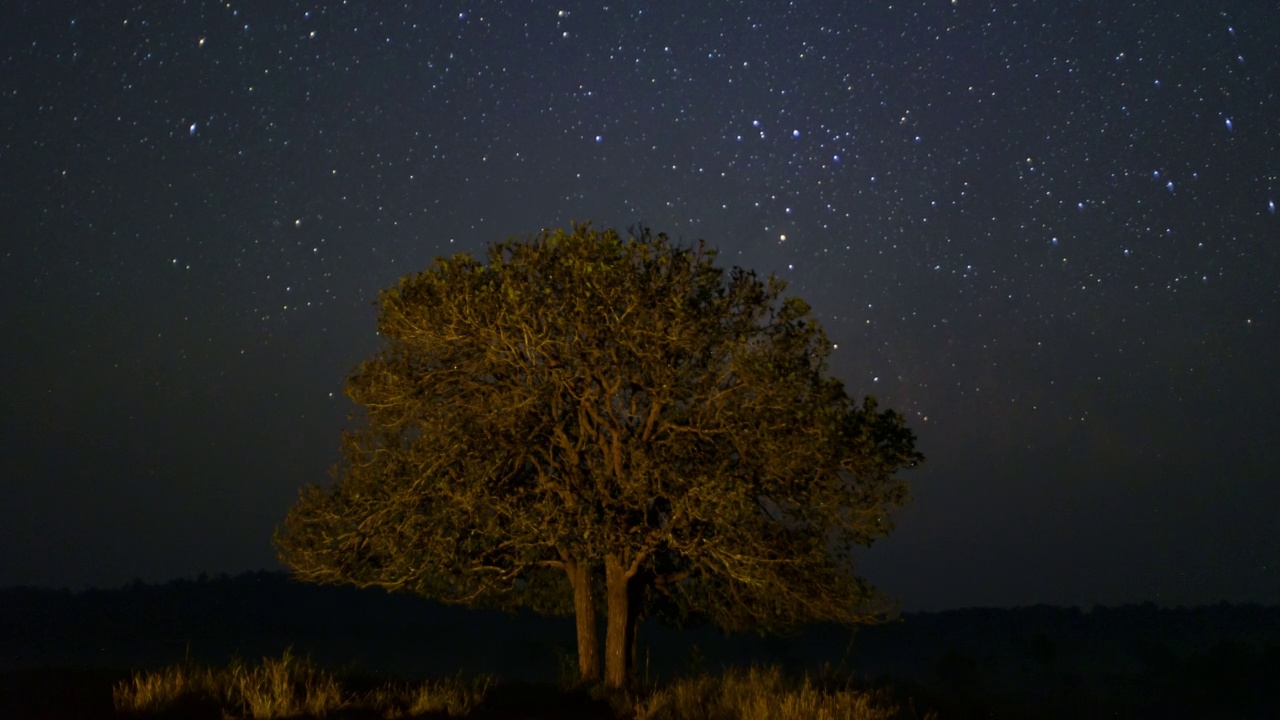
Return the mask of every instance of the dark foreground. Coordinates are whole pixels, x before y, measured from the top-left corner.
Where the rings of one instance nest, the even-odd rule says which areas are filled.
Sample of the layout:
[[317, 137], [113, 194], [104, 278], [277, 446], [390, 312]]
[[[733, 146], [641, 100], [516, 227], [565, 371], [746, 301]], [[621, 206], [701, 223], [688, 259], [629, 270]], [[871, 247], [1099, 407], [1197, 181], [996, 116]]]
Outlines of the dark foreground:
[[[225, 710], [220, 704], [195, 698], [158, 713], [118, 711], [113, 707], [112, 690], [117, 684], [128, 681], [130, 673], [115, 671], [88, 671], [41, 669], [5, 672], [0, 683], [0, 694], [5, 700], [0, 716], [34, 720], [142, 718], [181, 718], [222, 720]], [[471, 712], [452, 716], [445, 712], [405, 715], [406, 718], [473, 718], [477, 720], [508, 718], [550, 719], [554, 718], [611, 720], [617, 716], [607, 701], [593, 698], [581, 691], [563, 690], [554, 686], [513, 683], [494, 690], [485, 705]], [[353, 720], [385, 717], [373, 710], [349, 709], [325, 714], [324, 717]]]
[[[916, 708], [914, 701], [883, 690], [852, 687], [844, 680], [787, 677], [777, 668], [728, 669], [722, 676], [701, 675], [624, 691], [513, 681], [494, 684], [490, 679], [449, 678], [422, 682], [391, 681], [359, 673], [333, 674], [286, 652], [281, 658], [268, 659], [253, 667], [237, 663], [215, 670], [189, 662], [150, 673], [137, 673], [109, 684], [106, 678], [66, 678], [71, 682], [44, 685], [54, 674], [12, 675], [24, 684], [4, 689], [13, 693], [8, 710], [18, 717], [149, 718], [461, 718], [479, 720], [520, 719], [649, 720], [704, 720], [715, 718], [754, 720], [812, 720], [816, 718], [849, 718], [853, 720], [936, 720], [938, 714]], [[114, 698], [110, 704], [103, 701], [104, 693]]]
[[[473, 718], [610, 718], [627, 715], [626, 704], [564, 688], [573, 671], [573, 629], [568, 621], [465, 611], [381, 593], [298, 585], [275, 573], [78, 593], [41, 589], [0, 590], [0, 716], [26, 718], [116, 718], [111, 690], [133, 674], [186, 664], [224, 667], [236, 657], [250, 664], [281, 655], [286, 647], [347, 679], [494, 677], [483, 703], [453, 716]], [[1171, 609], [1144, 605], [1084, 610], [1043, 607], [906, 615], [900, 623], [856, 631], [819, 627], [791, 638], [724, 637], [709, 627], [677, 632], [646, 624], [638, 664], [639, 683], [650, 690], [751, 666], [776, 668], [788, 678], [841, 679], [846, 687], [880, 691], [902, 717], [981, 718], [1274, 718], [1280, 713], [1280, 608], [1224, 605]], [[223, 709], [197, 703], [168, 712], [167, 717], [222, 717]], [[328, 717], [376, 717], [348, 708]], [[436, 711], [419, 717], [448, 717]]]

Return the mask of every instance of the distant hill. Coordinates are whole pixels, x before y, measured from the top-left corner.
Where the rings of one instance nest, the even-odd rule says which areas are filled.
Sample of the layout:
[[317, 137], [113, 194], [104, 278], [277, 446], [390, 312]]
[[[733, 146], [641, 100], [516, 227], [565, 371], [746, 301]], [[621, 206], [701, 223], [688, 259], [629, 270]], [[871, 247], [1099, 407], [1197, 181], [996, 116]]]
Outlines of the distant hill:
[[[538, 675], [545, 664], [528, 663], [530, 652], [539, 657], [554, 653], [546, 644], [560, 640], [572, 648], [572, 627], [568, 622], [528, 615], [510, 615], [445, 606], [414, 597], [346, 587], [308, 585], [292, 581], [282, 572], [253, 572], [231, 577], [177, 581], [156, 585], [137, 583], [116, 589], [78, 592], [33, 588], [0, 589], [0, 669], [53, 665], [139, 668], [166, 665], [189, 657], [204, 662], [223, 664], [233, 656], [248, 660], [279, 653], [288, 646], [327, 665], [361, 665], [364, 669], [413, 675], [465, 672], [498, 672], [515, 676]], [[510, 647], [515, 643], [530, 646], [519, 652]]]

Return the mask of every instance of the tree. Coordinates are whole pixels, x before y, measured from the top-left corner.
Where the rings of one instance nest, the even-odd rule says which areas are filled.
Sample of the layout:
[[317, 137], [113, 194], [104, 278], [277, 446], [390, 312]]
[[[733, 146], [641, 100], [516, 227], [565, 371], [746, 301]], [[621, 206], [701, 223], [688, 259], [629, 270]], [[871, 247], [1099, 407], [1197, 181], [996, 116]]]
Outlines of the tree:
[[344, 433], [341, 458], [329, 487], [306, 487], [274, 538], [281, 560], [303, 581], [375, 586], [465, 605], [521, 606], [576, 615], [580, 672], [584, 682], [601, 678], [597, 611], [606, 613], [604, 681], [615, 688], [628, 681], [639, 613], [663, 607], [681, 617], [697, 613], [728, 629], [780, 629], [811, 621], [866, 622], [880, 618], [871, 588], [853, 572], [853, 551], [890, 531], [889, 511], [907, 500], [906, 486], [896, 473], [923, 460], [900, 414], [879, 410], [873, 398], [856, 403], [826, 370], [830, 344], [803, 301], [782, 297], [784, 282], [737, 268], [727, 272], [714, 266], [715, 252], [702, 245], [682, 247], [644, 229], [631, 238], [578, 226], [488, 247], [486, 264], [466, 254], [442, 259], [380, 294], [378, 330], [384, 345], [348, 378], [345, 392], [368, 413], [366, 425]]

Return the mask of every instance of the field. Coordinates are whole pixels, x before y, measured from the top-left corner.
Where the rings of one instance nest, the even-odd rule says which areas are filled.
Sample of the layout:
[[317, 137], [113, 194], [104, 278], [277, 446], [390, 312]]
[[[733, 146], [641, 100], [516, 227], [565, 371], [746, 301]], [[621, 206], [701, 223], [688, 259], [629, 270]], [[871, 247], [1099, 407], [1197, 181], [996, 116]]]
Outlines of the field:
[[364, 676], [343, 676], [320, 669], [313, 662], [286, 652], [279, 658], [267, 658], [252, 667], [239, 662], [217, 669], [193, 665], [168, 667], [153, 673], [136, 673], [113, 687], [113, 707], [119, 715], [133, 717], [224, 717], [249, 718], [337, 717], [352, 718], [634, 718], [638, 720], [711, 720], [715, 718], [750, 720], [906, 720], [935, 717], [902, 709], [887, 692], [859, 690], [811, 678], [789, 679], [777, 668], [753, 668], [743, 671], [731, 670], [717, 676], [701, 675], [623, 693], [561, 685], [516, 683], [498, 684], [490, 678], [449, 678], [421, 682], [384, 681]]
[[308, 659], [286, 652], [277, 658], [265, 658], [253, 665], [237, 662], [216, 669], [190, 662], [132, 674], [45, 671], [5, 674], [1, 689], [15, 717], [30, 718], [349, 718], [428, 718], [646, 720], [935, 720], [936, 713], [920, 712], [884, 690], [858, 690], [826, 678], [787, 678], [777, 667], [731, 670], [719, 675], [701, 675], [618, 694], [564, 685], [516, 682], [498, 683], [487, 677], [471, 678], [453, 677], [417, 682], [324, 670]]
[[0, 589], [0, 717], [35, 718], [190, 717], [477, 718], [697, 718], [703, 720], [773, 718], [1077, 718], [1280, 717], [1274, 678], [1280, 677], [1280, 608], [1256, 606], [1068, 608], [973, 609], [905, 616], [896, 624], [860, 629], [813, 627], [789, 637], [725, 636], [709, 626], [676, 631], [651, 623], [643, 628], [634, 690], [615, 694], [574, 686], [573, 630], [569, 620], [448, 608], [405, 596], [292, 583], [279, 574], [259, 574], [81, 592], [26, 588]]

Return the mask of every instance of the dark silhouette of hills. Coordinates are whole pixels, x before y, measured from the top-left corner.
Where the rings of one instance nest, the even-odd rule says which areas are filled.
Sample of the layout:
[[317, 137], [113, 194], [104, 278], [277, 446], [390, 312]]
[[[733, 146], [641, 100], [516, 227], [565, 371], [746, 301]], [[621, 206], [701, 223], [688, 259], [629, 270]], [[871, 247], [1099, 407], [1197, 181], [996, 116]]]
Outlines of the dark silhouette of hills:
[[[249, 662], [292, 646], [298, 654], [309, 654], [321, 664], [359, 665], [366, 670], [410, 675], [488, 672], [524, 678], [529, 652], [550, 652], [539, 644], [555, 638], [572, 648], [572, 625], [532, 615], [511, 615], [444, 606], [414, 597], [346, 587], [308, 585], [292, 581], [284, 573], [254, 572], [232, 577], [174, 581], [154, 586], [139, 582], [117, 589], [78, 592], [32, 588], [0, 589], [0, 670], [45, 665], [140, 668], [157, 667], [189, 659], [222, 665], [234, 655]], [[516, 648], [520, 643], [534, 643], [534, 648]]]
[[[1162, 608], [1150, 603], [1123, 607], [980, 609], [905, 615], [899, 622], [856, 630], [816, 626], [791, 637], [724, 636], [711, 627], [682, 632], [646, 624], [641, 639], [639, 672], [654, 680], [730, 666], [777, 664], [793, 672], [833, 672], [866, 684], [891, 685], [949, 717], [1278, 717], [1274, 678], [1280, 678], [1280, 607], [1223, 604], [1192, 608]], [[507, 681], [553, 682], [572, 673], [574, 637], [570, 620], [467, 610], [374, 590], [299, 584], [282, 573], [258, 573], [79, 592], [38, 588], [0, 589], [0, 670], [10, 688], [40, 669], [105, 679], [189, 660], [220, 666], [235, 657], [251, 662], [289, 648], [327, 667], [411, 678], [487, 672]]]

